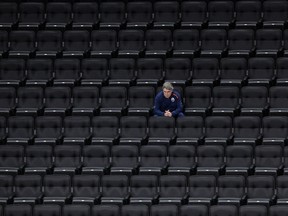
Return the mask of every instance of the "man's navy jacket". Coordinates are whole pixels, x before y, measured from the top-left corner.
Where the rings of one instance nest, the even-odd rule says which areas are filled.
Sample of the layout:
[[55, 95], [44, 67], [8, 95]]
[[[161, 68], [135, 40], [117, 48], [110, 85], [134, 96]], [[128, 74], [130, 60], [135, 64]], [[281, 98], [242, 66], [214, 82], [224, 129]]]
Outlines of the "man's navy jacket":
[[177, 91], [173, 90], [173, 91], [170, 97], [168, 98], [165, 97], [163, 91], [161, 91], [156, 95], [155, 100], [154, 114], [158, 116], [163, 116], [166, 110], [168, 110], [172, 113], [173, 117], [178, 116], [179, 113], [182, 112], [183, 107], [182, 102], [180, 95]]

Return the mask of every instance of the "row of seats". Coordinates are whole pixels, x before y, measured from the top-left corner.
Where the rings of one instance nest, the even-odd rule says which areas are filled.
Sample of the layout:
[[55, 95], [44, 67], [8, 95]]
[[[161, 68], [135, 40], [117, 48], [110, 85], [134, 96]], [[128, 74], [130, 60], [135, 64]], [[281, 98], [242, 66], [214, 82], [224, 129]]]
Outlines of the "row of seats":
[[269, 175], [273, 176], [285, 174], [288, 175], [288, 150], [287, 145], [284, 149], [280, 146], [272, 145], [259, 145], [254, 148], [248, 145], [230, 145], [225, 148], [220, 145], [199, 145], [197, 148], [189, 144], [183, 145], [175, 145], [168, 147], [161, 145], [146, 145], [139, 147], [135, 145], [115, 145], [111, 147], [104, 145], [87, 145], [82, 147], [74, 145], [57, 145], [54, 147], [41, 143], [41, 145], [30, 145], [25, 148], [19, 145], [0, 145], [0, 173], [5, 174], [43, 174], [47, 173], [52, 174], [88, 174], [125, 174], [129, 175], [134, 174], [153, 174], [158, 175], [163, 174], [184, 175], [188, 176], [193, 174], [209, 174], [217, 176], [220, 174], [233, 175]]
[[[14, 204], [12, 205], [8, 205], [4, 208], [4, 215], [15, 216], [62, 216], [93, 216], [150, 216], [190, 216], [192, 211], [193, 216], [217, 216], [221, 215], [238, 216], [250, 216], [254, 215], [261, 216], [284, 216], [288, 214], [287, 206], [283, 205], [275, 205], [268, 208], [262, 205], [250, 205], [240, 206], [239, 209], [232, 205], [216, 205], [209, 207], [202, 205], [185, 205], [178, 207], [172, 204], [164, 204], [148, 206], [139, 204], [124, 205], [120, 207], [117, 205], [110, 204], [96, 205], [91, 208], [89, 206], [76, 204], [70, 205], [62, 205], [64, 206], [50, 204], [36, 205], [32, 208], [30, 205], [20, 204]], [[0, 215], [2, 216], [2, 208], [1, 206]]]
[[155, 145], [184, 144], [194, 145], [201, 144], [217, 144], [221, 145], [232, 144], [244, 144], [248, 145], [265, 144], [283, 145], [287, 142], [288, 132], [288, 117], [284, 116], [266, 116], [262, 120], [258, 117], [254, 116], [243, 116], [235, 117], [233, 123], [231, 118], [227, 116], [209, 116], [205, 118], [205, 124], [202, 118], [198, 116], [190, 117], [182, 117], [177, 119], [164, 117], [150, 117], [148, 123], [145, 117], [141, 116], [125, 116], [121, 117], [120, 122], [116, 116], [98, 116], [91, 119], [86, 116], [69, 116], [64, 118], [63, 125], [61, 117], [51, 116], [41, 116], [36, 118], [34, 124], [34, 118], [25, 116], [13, 116], [8, 118], [7, 129], [5, 118], [1, 117], [1, 141], [8, 144], [20, 144], [25, 145], [33, 143], [38, 144], [53, 144], [57, 143], [72, 144], [105, 144], [109, 145], [118, 144], [150, 144]]
[[119, 85], [127, 87], [131, 85], [148, 85], [156, 87], [161, 85], [164, 81], [168, 81], [177, 86], [202, 85], [202, 86], [231, 85], [239, 86], [248, 85], [262, 85], [266, 86], [279, 85], [287, 85], [288, 79], [287, 68], [288, 70], [287, 57], [278, 58], [277, 61], [267, 57], [252, 57], [248, 61], [244, 58], [222, 58], [220, 62], [215, 58], [195, 58], [192, 60], [188, 58], [167, 58], [164, 62], [158, 58], [140, 58], [136, 61], [131, 58], [113, 58], [109, 60], [98, 58], [89, 58], [81, 60], [68, 58], [52, 60], [42, 59], [30, 59], [26, 61], [22, 59], [9, 58], [0, 60], [0, 86], [12, 86], [16, 87], [21, 86], [68, 86], [72, 87], [76, 85], [88, 86]]
[[265, 27], [274, 27], [283, 28], [286, 24], [288, 17], [288, 5], [287, 1], [264, 1], [263, 4], [259, 1], [237, 1], [235, 2], [226, 0], [224, 1], [212, 1], [207, 3], [204, 1], [183, 1], [181, 4], [176, 1], [160, 1], [153, 4], [149, 1], [129, 2], [126, 6], [124, 2], [119, 1], [111, 2], [101, 2], [99, 5], [94, 2], [77, 2], [73, 4], [66, 2], [50, 2], [46, 5], [40, 2], [26, 2], [19, 4], [19, 9], [17, 3], [1, 3], [0, 8], [0, 27], [10, 29], [15, 27], [22, 28], [35, 28], [44, 27], [48, 29], [83, 28], [93, 28], [97, 23], [100, 28], [111, 28], [118, 29], [123, 27], [132, 28], [146, 28], [151, 26], [161, 28], [172, 28], [176, 27], [199, 28], [205, 26], [218, 28], [243, 27], [255, 28], [261, 25]]
[[[72, 89], [68, 87], [47, 87], [44, 89], [40, 87], [19, 87], [17, 90], [12, 87], [0, 87], [0, 112], [1, 116], [23, 115], [37, 116], [44, 115], [57, 115], [61, 116], [70, 115], [85, 115], [89, 116], [98, 115], [115, 115], [119, 117], [125, 115], [149, 116], [153, 114], [155, 94], [155, 88], [148, 86], [132, 86], [128, 90], [124, 87], [108, 86], [102, 87], [100, 92], [97, 87], [85, 87], [79, 86]], [[185, 115], [198, 115], [202, 116], [215, 115], [226, 115], [230, 116], [245, 115], [254, 115], [258, 116], [275, 115], [285, 115], [288, 111], [288, 86], [273, 86], [268, 89], [262, 86], [245, 86], [240, 89], [234, 86], [217, 86], [212, 89], [206, 86], [190, 86], [185, 88], [184, 94], [181, 87], [176, 88], [183, 97]], [[159, 86], [157, 92], [161, 91]]]
[[208, 205], [213, 204], [227, 204], [231, 205], [256, 204], [260, 205], [287, 204], [288, 196], [286, 188], [287, 184], [288, 176], [278, 176], [276, 179], [272, 176], [267, 176], [257, 175], [245, 177], [238, 175], [228, 175], [216, 177], [212, 175], [194, 175], [187, 178], [183, 175], [162, 175], [158, 178], [154, 175], [136, 175], [129, 177], [125, 175], [104, 175], [100, 178], [96, 175], [74, 175], [71, 180], [69, 175], [60, 174], [44, 175], [42, 184], [41, 175], [17, 175], [13, 183], [13, 176], [5, 175], [0, 175], [2, 189], [4, 193], [1, 198], [2, 203], [36, 203], [58, 203], [91, 204], [98, 203], [104, 204], [111, 203], [120, 204], [127, 203], [150, 204], [154, 203], [167, 204], [204, 204]]
[[48, 57], [57, 57], [61, 56], [68, 57], [77, 57], [90, 56], [94, 57], [129, 56], [135, 57], [144, 56], [151, 57], [182, 56], [186, 57], [199, 56], [210, 56], [214, 57], [229, 56], [238, 56], [242, 57], [257, 56], [266, 56], [270, 57], [287, 56], [288, 42], [288, 30], [283, 31], [279, 29], [259, 29], [255, 32], [250, 29], [233, 29], [228, 31], [221, 29], [205, 29], [201, 31], [190, 29], [177, 29], [172, 31], [165, 29], [150, 29], [145, 32], [142, 30], [120, 30], [118, 34], [116, 30], [94, 30], [91, 32], [84, 30], [66, 30], [62, 35], [61, 31], [47, 30], [37, 32], [25, 30], [16, 30], [9, 33], [6, 31], [0, 31], [0, 49], [3, 56], [17, 57], [22, 56], [27, 57], [31, 56]]

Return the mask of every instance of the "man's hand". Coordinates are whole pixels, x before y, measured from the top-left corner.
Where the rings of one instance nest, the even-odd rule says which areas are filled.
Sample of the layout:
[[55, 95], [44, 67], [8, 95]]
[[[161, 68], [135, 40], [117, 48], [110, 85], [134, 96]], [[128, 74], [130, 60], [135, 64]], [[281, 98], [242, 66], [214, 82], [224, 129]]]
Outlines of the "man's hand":
[[168, 110], [166, 110], [164, 114], [164, 116], [168, 117], [172, 117], [172, 113]]

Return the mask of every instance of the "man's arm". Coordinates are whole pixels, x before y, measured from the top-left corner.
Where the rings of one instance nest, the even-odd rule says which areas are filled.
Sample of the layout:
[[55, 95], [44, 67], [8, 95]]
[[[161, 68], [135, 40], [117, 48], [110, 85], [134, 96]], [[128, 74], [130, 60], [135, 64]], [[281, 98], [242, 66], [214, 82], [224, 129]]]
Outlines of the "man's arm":
[[172, 112], [172, 116], [174, 117], [177, 116], [181, 111], [182, 113], [183, 108], [182, 101], [180, 97], [179, 97], [177, 101], [177, 108]]
[[155, 100], [154, 105], [155, 103], [154, 108], [154, 115], [161, 116], [165, 115], [163, 114], [165, 113], [161, 111], [160, 108], [160, 99], [157, 95], [155, 98]]

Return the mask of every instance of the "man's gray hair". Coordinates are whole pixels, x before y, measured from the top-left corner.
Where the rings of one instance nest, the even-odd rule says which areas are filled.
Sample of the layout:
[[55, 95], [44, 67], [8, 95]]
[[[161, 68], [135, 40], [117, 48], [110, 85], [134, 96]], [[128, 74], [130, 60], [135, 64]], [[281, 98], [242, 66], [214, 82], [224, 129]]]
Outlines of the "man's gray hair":
[[165, 82], [162, 87], [163, 90], [164, 88], [172, 91], [174, 89], [173, 85], [169, 82]]

